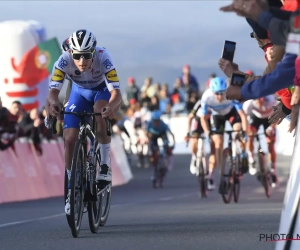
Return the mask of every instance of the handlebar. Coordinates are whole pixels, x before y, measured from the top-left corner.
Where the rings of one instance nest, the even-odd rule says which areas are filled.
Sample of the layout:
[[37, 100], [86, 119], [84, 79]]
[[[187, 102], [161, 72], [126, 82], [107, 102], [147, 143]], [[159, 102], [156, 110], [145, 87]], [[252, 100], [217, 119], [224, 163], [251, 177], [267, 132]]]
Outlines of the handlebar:
[[231, 134], [229, 133], [238, 132], [242, 132], [242, 130], [224, 130], [224, 133]]
[[265, 135], [265, 133], [258, 133], [251, 135], [247, 135], [250, 137], [256, 137], [261, 135]]
[[[185, 137], [190, 138], [191, 138], [204, 139], [202, 140], [206, 139], [206, 137], [202, 135], [196, 136], [192, 136], [188, 135]], [[186, 143], [186, 147], [188, 147], [189, 143], [189, 139]]]
[[[92, 112], [88, 113], [83, 111], [75, 112], [67, 112], [62, 110], [60, 113], [61, 114], [67, 114], [74, 115], [81, 119], [88, 116], [102, 116], [102, 113], [96, 113]], [[111, 124], [109, 120], [105, 118], [106, 127], [107, 131], [106, 130], [107, 136], [111, 136], [112, 135], [111, 128]], [[52, 117], [51, 125], [52, 131], [55, 135], [57, 133], [56, 126], [57, 119], [56, 117]]]

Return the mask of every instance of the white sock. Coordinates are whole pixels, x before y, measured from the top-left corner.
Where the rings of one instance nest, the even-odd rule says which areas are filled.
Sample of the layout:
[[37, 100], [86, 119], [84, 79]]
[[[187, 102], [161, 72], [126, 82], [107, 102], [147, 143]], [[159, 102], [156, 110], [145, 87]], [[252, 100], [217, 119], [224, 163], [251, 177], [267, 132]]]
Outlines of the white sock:
[[100, 148], [100, 150], [101, 160], [100, 165], [106, 164], [109, 168], [110, 166], [110, 143], [106, 144], [99, 144]]
[[197, 156], [194, 154], [192, 154], [192, 159], [195, 160], [197, 159]]

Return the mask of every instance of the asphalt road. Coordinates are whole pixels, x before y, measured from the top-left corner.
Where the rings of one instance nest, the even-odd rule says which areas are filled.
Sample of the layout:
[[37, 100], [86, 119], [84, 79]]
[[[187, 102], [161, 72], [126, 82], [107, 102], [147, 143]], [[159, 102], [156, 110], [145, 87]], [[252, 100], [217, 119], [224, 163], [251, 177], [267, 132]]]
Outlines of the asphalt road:
[[[188, 155], [177, 155], [175, 168], [169, 173], [163, 189], [154, 190], [150, 182], [151, 170], [133, 168], [134, 178], [128, 185], [113, 188], [112, 204], [107, 224], [99, 230], [98, 234], [92, 234], [89, 229], [87, 215], [84, 216], [79, 238], [73, 238], [64, 214], [63, 198], [59, 198], [21, 203], [6, 204], [0, 205], [0, 250], [7, 250], [51, 249], [60, 250], [74, 249], [139, 250], [181, 249], [221, 250], [240, 249], [259, 250], [274, 249], [274, 242], [260, 241], [259, 235], [277, 233], [287, 177], [291, 157], [278, 157], [279, 186], [272, 190], [272, 195], [270, 199], [266, 198], [262, 188], [255, 177], [248, 175], [243, 178], [240, 199], [239, 203], [224, 204], [217, 190], [209, 192], [209, 198], [200, 200], [196, 178], [189, 173], [188, 163], [190, 159]], [[27, 188], [19, 186], [14, 188]]]

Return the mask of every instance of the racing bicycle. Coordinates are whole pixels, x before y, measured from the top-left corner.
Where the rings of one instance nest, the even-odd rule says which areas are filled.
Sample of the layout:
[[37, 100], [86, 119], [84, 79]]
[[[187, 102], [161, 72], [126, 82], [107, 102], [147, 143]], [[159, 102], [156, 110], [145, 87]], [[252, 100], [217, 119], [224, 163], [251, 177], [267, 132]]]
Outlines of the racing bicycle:
[[[241, 137], [239, 134], [233, 139], [232, 133], [236, 132], [240, 133], [240, 130], [225, 130], [224, 133], [227, 133], [229, 137], [228, 140], [228, 146], [223, 151], [223, 156], [221, 168], [220, 190], [224, 203], [230, 203], [232, 199], [232, 194], [234, 197], [234, 202], [237, 203], [239, 199], [240, 187], [240, 181], [242, 176], [241, 165], [242, 167], [241, 157], [241, 153], [240, 148], [237, 141], [241, 141]], [[229, 165], [226, 164], [229, 157]]]
[[[80, 126], [78, 138], [75, 145], [71, 168], [71, 172], [70, 211], [70, 215], [66, 215], [68, 223], [71, 229], [73, 237], [78, 237], [80, 231], [81, 223], [85, 205], [87, 202], [87, 209], [89, 221], [89, 226], [92, 233], [97, 233], [99, 227], [105, 225], [109, 214], [111, 199], [111, 182], [102, 181], [97, 183], [96, 179], [96, 175], [100, 165], [100, 151], [99, 145], [95, 136], [96, 126], [96, 121], [95, 116], [101, 115], [101, 113], [75, 112], [69, 112], [61, 111], [61, 114], [68, 114], [77, 116], [80, 120]], [[68, 179], [66, 171], [65, 172], [64, 196], [66, 204], [68, 192]], [[108, 136], [111, 136], [111, 125], [108, 119], [104, 119], [106, 123], [106, 132]], [[56, 132], [56, 118], [52, 117], [51, 125], [54, 135]], [[94, 141], [93, 145], [91, 145], [90, 151], [88, 154], [88, 138]], [[92, 117], [92, 127], [87, 121], [86, 117]], [[94, 154], [92, 149], [96, 149]]]
[[260, 170], [257, 174], [257, 178], [261, 183], [264, 188], [265, 194], [268, 198], [270, 197], [271, 193], [272, 177], [270, 172], [267, 166], [266, 167], [265, 156], [265, 152], [262, 150], [260, 138], [261, 135], [265, 135], [265, 133], [258, 133], [256, 134], [248, 136], [250, 137], [254, 137], [258, 143], [257, 153], [259, 166], [259, 170]]
[[152, 155], [150, 158], [150, 162], [152, 163], [153, 169], [153, 181], [152, 179], [153, 188], [157, 188], [158, 187], [163, 188], [163, 183], [165, 178], [168, 171], [168, 167], [170, 163], [173, 148], [167, 145], [165, 145], [161, 150], [159, 146], [158, 145], [156, 149], [152, 149]]
[[[200, 198], [207, 198], [207, 194], [208, 178], [207, 180], [208, 172], [208, 163], [207, 158], [205, 154], [205, 137], [203, 136], [198, 136], [197, 139], [198, 137], [197, 156], [196, 154], [197, 158], [195, 163], [196, 175], [199, 183], [200, 191]], [[188, 136], [188, 138], [191, 138], [193, 136]], [[188, 146], [189, 140], [187, 143], [187, 147]]]

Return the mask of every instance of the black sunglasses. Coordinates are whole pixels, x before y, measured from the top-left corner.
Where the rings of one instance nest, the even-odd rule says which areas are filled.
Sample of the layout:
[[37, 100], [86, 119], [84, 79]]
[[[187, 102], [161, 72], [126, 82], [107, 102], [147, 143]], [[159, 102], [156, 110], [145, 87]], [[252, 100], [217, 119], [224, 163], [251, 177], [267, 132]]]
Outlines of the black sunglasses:
[[93, 57], [94, 52], [86, 52], [84, 53], [72, 53], [72, 58], [75, 60], [80, 60], [82, 56], [85, 60], [91, 60]]
[[218, 95], [222, 95], [226, 92], [224, 91], [218, 91], [220, 92], [215, 92], [214, 94]]

